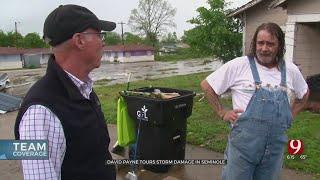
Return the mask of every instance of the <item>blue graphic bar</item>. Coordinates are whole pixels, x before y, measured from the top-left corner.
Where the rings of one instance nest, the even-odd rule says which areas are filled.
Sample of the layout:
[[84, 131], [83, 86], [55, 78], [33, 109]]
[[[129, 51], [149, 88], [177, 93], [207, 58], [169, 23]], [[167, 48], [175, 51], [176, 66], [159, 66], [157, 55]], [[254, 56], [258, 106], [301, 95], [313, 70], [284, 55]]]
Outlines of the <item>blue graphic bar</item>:
[[44, 160], [48, 159], [48, 140], [0, 140], [0, 160]]

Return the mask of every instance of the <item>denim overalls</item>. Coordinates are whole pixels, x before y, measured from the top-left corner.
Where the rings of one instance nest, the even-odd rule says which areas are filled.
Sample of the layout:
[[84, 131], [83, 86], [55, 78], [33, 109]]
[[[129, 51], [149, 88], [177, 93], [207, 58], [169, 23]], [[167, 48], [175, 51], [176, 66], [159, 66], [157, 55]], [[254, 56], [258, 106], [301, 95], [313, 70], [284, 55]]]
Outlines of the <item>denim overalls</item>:
[[261, 87], [261, 83], [255, 62], [253, 58], [249, 56], [250, 66], [256, 86], [256, 90], [247, 106], [246, 110], [239, 118], [233, 126], [228, 140], [228, 144], [225, 153], [227, 160], [227, 165], [223, 167], [222, 175], [222, 179], [227, 180], [269, 180], [280, 179], [283, 160], [283, 156], [284, 146], [288, 141], [285, 131], [290, 127], [292, 119], [291, 109], [289, 103], [286, 91], [286, 73], [284, 60], [280, 62], [281, 80], [280, 88], [274, 89], [266, 87]]

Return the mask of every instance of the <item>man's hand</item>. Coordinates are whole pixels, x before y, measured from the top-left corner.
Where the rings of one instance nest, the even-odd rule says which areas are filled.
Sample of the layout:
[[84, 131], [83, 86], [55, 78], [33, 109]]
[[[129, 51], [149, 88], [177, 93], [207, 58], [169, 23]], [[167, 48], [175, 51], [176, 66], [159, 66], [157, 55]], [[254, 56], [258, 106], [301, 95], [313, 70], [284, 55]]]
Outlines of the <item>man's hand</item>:
[[225, 121], [232, 122], [230, 123], [235, 123], [238, 119], [239, 116], [238, 113], [242, 113], [245, 112], [241, 109], [233, 109], [235, 110], [226, 111], [221, 118]]
[[215, 112], [225, 121], [227, 121], [233, 123], [238, 119], [238, 114], [236, 113], [240, 113], [245, 112], [241, 109], [236, 109], [228, 111], [225, 111], [222, 105], [219, 100], [219, 97], [205, 79], [201, 83], [201, 87], [204, 92], [206, 97], [207, 97], [209, 103], [212, 107]]

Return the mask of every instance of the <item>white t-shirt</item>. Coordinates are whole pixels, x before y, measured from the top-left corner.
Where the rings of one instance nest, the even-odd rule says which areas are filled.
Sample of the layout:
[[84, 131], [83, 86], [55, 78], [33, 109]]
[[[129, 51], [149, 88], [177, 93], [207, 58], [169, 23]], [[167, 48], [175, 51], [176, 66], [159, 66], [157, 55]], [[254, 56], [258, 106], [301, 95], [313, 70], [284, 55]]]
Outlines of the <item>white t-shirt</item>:
[[[245, 111], [248, 104], [255, 90], [255, 86], [254, 81], [251, 70], [249, 61], [247, 56], [243, 56], [234, 59], [226, 63], [216, 71], [209, 75], [206, 79], [209, 84], [218, 95], [221, 95], [231, 89], [233, 109], [241, 109]], [[297, 66], [290, 62], [286, 61], [287, 94], [290, 102], [295, 98], [302, 99], [304, 95], [307, 91], [308, 87], [302, 75]], [[279, 88], [281, 81], [281, 73], [278, 69], [278, 66], [270, 69], [256, 62], [256, 64], [260, 79], [263, 87], [274, 88]]]

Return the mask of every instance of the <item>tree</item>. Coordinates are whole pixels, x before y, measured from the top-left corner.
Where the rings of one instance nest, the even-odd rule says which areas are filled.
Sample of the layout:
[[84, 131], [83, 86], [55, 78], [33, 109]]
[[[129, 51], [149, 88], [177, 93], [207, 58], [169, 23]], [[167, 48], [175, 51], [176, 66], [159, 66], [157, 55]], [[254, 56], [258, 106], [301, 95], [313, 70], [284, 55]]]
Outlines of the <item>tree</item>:
[[127, 32], [125, 33], [124, 34], [124, 40], [125, 44], [145, 44], [145, 43], [144, 39], [137, 35]]
[[23, 36], [19, 33], [12, 32], [8, 32], [6, 33], [0, 30], [0, 46], [5, 47], [20, 47], [22, 46], [22, 42]]
[[183, 37], [183, 41], [188, 43], [194, 50], [199, 51], [216, 56], [223, 60], [225, 62], [232, 59], [237, 56], [241, 55], [242, 40], [241, 27], [239, 20], [227, 17], [226, 13], [230, 10], [225, 10], [225, 5], [224, 0], [208, 0], [209, 8], [201, 7], [197, 8], [198, 16], [188, 21], [196, 26], [193, 29], [186, 31]]
[[0, 47], [5, 47], [9, 46], [8, 37], [7, 39], [7, 34], [5, 32], [1, 31], [0, 32]]
[[23, 39], [23, 47], [26, 48], [42, 48], [47, 47], [47, 45], [37, 33], [28, 33]]
[[115, 32], [106, 32], [106, 36], [105, 39], [106, 45], [114, 45], [121, 44], [121, 39], [120, 35]]
[[49, 47], [41, 38], [37, 33], [31, 33], [27, 34], [24, 38], [20, 33], [10, 32], [8, 32], [6, 33], [0, 30], [0, 46], [5, 47], [12, 47], [31, 48], [40, 48]]
[[168, 28], [177, 26], [176, 25], [173, 20], [176, 13], [176, 9], [171, 6], [166, 0], [139, 0], [138, 9], [132, 9], [128, 24], [132, 27], [133, 31], [141, 33], [147, 37], [154, 47], [158, 40], [158, 36]]
[[163, 37], [161, 43], [164, 44], [174, 44], [178, 42], [178, 38], [177, 37], [176, 32], [172, 32], [174, 33], [169, 33]]

